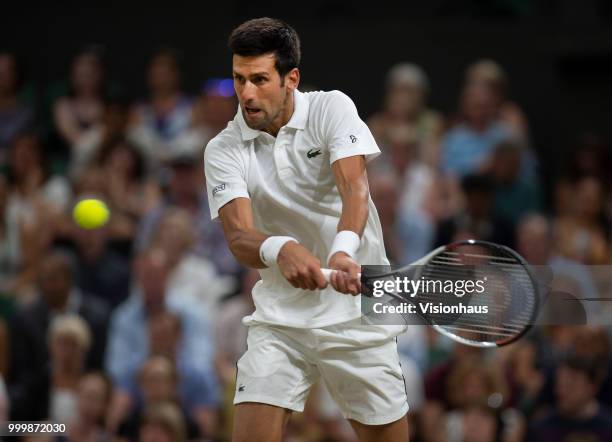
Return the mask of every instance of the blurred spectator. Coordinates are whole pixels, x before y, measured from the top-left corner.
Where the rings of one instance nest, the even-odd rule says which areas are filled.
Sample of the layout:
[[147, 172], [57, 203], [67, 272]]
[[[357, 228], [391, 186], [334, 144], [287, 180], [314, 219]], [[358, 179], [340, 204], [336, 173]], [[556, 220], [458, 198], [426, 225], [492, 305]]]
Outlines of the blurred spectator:
[[233, 82], [233, 78], [226, 78], [218, 79], [214, 78], [206, 81], [202, 89], [202, 93], [198, 99], [197, 106], [194, 110], [198, 114], [194, 118], [200, 127], [205, 127], [213, 137], [226, 127], [228, 122], [232, 120], [236, 114], [238, 103], [235, 94]]
[[434, 170], [416, 157], [416, 134], [407, 126], [396, 126], [389, 134], [389, 146], [392, 170], [397, 177], [400, 185], [400, 205], [402, 212], [410, 214], [419, 214], [425, 216], [429, 216], [432, 210], [429, 205], [435, 205], [433, 188], [437, 179]]
[[[86, 171], [88, 175], [92, 173], [100, 173], [102, 181], [101, 196], [106, 200], [112, 215], [108, 226], [109, 236], [116, 245], [124, 244], [124, 250], [130, 250], [140, 218], [146, 212], [158, 204], [159, 196], [159, 185], [148, 179], [145, 174], [145, 166], [143, 157], [137, 149], [123, 139], [117, 139], [107, 145], [103, 146], [94, 159], [90, 168]], [[79, 188], [81, 195], [90, 197], [96, 192], [89, 192], [85, 189]], [[88, 178], [84, 176], [82, 182]]]
[[76, 407], [76, 413], [75, 417], [67, 426], [68, 436], [61, 439], [70, 442], [103, 442], [110, 441], [110, 437], [106, 432], [104, 425], [112, 392], [112, 385], [110, 379], [100, 372], [91, 372], [82, 376], [77, 388]]
[[458, 124], [447, 132], [442, 141], [442, 159], [441, 166], [443, 171], [447, 174], [461, 178], [466, 175], [484, 171], [488, 164], [495, 145], [501, 141], [511, 138], [512, 134], [510, 129], [503, 123], [497, 120], [495, 95], [492, 88], [484, 83], [473, 83], [465, 86], [460, 99], [460, 120]]
[[591, 325], [582, 327], [566, 326], [548, 327], [547, 334], [548, 341], [542, 342], [543, 346], [540, 350], [540, 364], [545, 371], [545, 382], [537, 403], [540, 412], [549, 409], [556, 404], [555, 387], [557, 380], [559, 364], [569, 355], [588, 360], [594, 360], [601, 371], [601, 377], [598, 387], [597, 398], [604, 407], [612, 407], [612, 378], [611, 374], [612, 362], [610, 348], [610, 341], [605, 328]]
[[445, 442], [507, 442], [510, 440], [520, 441], [520, 438], [510, 439], [502, 437], [504, 429], [503, 423], [499, 415], [498, 411], [485, 405], [473, 405], [460, 412], [453, 412], [449, 414], [446, 420]]
[[179, 137], [173, 144], [177, 150], [194, 153], [198, 155], [202, 155], [202, 146], [206, 146], [211, 139], [227, 126], [228, 122], [233, 119], [237, 111], [238, 103], [235, 97], [233, 82], [232, 78], [220, 79], [215, 78], [205, 81], [201, 93], [194, 101], [191, 124], [187, 131]]
[[542, 203], [542, 197], [536, 177], [527, 177], [520, 174], [521, 166], [521, 160], [525, 147], [519, 142], [511, 140], [505, 140], [496, 145], [493, 153], [489, 172], [494, 183], [494, 211], [496, 215], [505, 220], [508, 224], [515, 225], [521, 217], [527, 213], [541, 211]]
[[211, 325], [201, 305], [190, 302], [188, 298], [177, 296], [168, 296], [167, 287], [170, 270], [166, 255], [160, 249], [150, 249], [140, 253], [135, 262], [136, 284], [130, 297], [116, 309], [112, 316], [109, 333], [109, 345], [106, 357], [106, 368], [112, 377], [117, 390], [113, 408], [114, 417], [110, 424], [111, 428], [123, 417], [132, 404], [131, 397], [135, 376], [143, 363], [151, 353], [148, 322], [157, 315], [170, 311], [179, 316], [181, 325], [180, 339], [176, 353], [176, 363], [179, 370], [197, 374], [203, 379], [209, 379], [212, 373], [214, 355]]
[[602, 379], [598, 394], [598, 398], [603, 405], [608, 408], [612, 408], [612, 354], [609, 333], [610, 330], [598, 325], [591, 325], [586, 327], [579, 327], [576, 334], [574, 344], [574, 353], [580, 357], [589, 358], [594, 358], [600, 362], [604, 368], [605, 373]]
[[218, 314], [215, 321], [215, 330], [216, 350], [215, 364], [219, 375], [224, 384], [235, 384], [236, 362], [243, 355], [247, 348], [247, 334], [248, 328], [242, 324], [242, 319], [253, 312], [255, 308], [252, 297], [252, 290], [261, 277], [256, 269], [246, 269], [243, 273], [241, 280], [241, 290], [239, 294], [232, 297], [220, 304]]
[[450, 376], [453, 372], [454, 367], [467, 364], [478, 362], [484, 363], [484, 353], [482, 349], [453, 343], [452, 354], [440, 363], [429, 370], [425, 377], [425, 395], [427, 400], [420, 412], [419, 423], [418, 425], [422, 435], [427, 438], [424, 440], [441, 441], [445, 440], [445, 420], [446, 412], [454, 405], [452, 401], [449, 385]]
[[247, 347], [247, 336], [248, 328], [242, 324], [242, 319], [253, 312], [255, 308], [252, 297], [252, 289], [260, 278], [259, 272], [254, 269], [245, 269], [242, 274], [241, 281], [240, 293], [222, 302], [218, 308], [218, 313], [215, 320], [215, 369], [221, 383], [221, 388], [223, 395], [222, 423], [225, 434], [230, 434], [232, 430], [233, 414], [233, 401], [235, 390], [237, 360], [245, 353]]
[[567, 159], [565, 163], [565, 178], [569, 179], [572, 183], [586, 177], [594, 177], [603, 184], [606, 189], [610, 181], [609, 171], [612, 166], [612, 162], [611, 153], [607, 144], [599, 135], [592, 133], [586, 133], [578, 139], [577, 143], [569, 150]]
[[[521, 219], [517, 227], [517, 251], [531, 264], [535, 266], [549, 266], [558, 282], [562, 284], [569, 279], [575, 282], [578, 291], [574, 294], [580, 298], [592, 299], [597, 297], [598, 293], [591, 276], [586, 267], [566, 257], [558, 255], [555, 250], [553, 228], [549, 220], [542, 215], [536, 214], [529, 214]], [[552, 288], [559, 290], [563, 289], [563, 285], [557, 285], [553, 278]]]
[[128, 119], [128, 104], [116, 99], [107, 101], [100, 124], [95, 125], [86, 130], [75, 144], [72, 145], [70, 175], [74, 178], [78, 178], [96, 157], [104, 146], [111, 145], [125, 138]]
[[598, 391], [605, 373], [605, 367], [599, 359], [575, 355], [570, 355], [562, 361], [556, 371], [556, 382], [555, 387], [556, 407], [549, 415], [532, 423], [529, 430], [527, 441], [557, 441], [574, 440], [605, 441], [612, 440], [612, 414], [606, 409], [601, 406], [596, 397]]
[[122, 139], [117, 139], [112, 142], [103, 146], [94, 161], [95, 165], [103, 170], [107, 183], [107, 192], [110, 203], [115, 212], [119, 211], [123, 216], [137, 219], [157, 203], [158, 195], [157, 184], [148, 181], [146, 174], [146, 168], [145, 161], [142, 155], [134, 146]]
[[11, 420], [44, 420], [48, 419], [54, 422], [69, 424], [74, 420], [77, 414], [77, 389], [84, 371], [85, 357], [90, 347], [92, 339], [91, 332], [85, 321], [75, 314], [57, 315], [49, 326], [48, 339], [49, 363], [36, 367], [18, 387], [12, 389], [11, 400], [12, 405], [11, 414]]
[[188, 297], [192, 300], [202, 304], [205, 309], [215, 309], [221, 296], [232, 291], [234, 284], [233, 278], [218, 275], [216, 266], [207, 259], [193, 253], [195, 239], [192, 224], [192, 219], [188, 212], [182, 209], [170, 207], [165, 211], [156, 227], [153, 237], [152, 246], [163, 250], [167, 258], [170, 271], [170, 275], [168, 283], [168, 295], [173, 296]]
[[512, 246], [514, 241], [514, 234], [512, 226], [494, 213], [493, 184], [491, 178], [486, 175], [468, 175], [463, 178], [461, 185], [465, 196], [465, 209], [447, 219], [442, 220], [437, 227], [435, 246], [447, 244], [457, 239], [456, 234], [460, 232], [469, 232], [474, 239], [486, 240], [505, 245]]
[[514, 406], [522, 412], [527, 417], [531, 417], [545, 382], [545, 375], [539, 366], [538, 355], [538, 347], [534, 341], [527, 339], [522, 339], [509, 348], [510, 354], [506, 362], [505, 367], [512, 392], [512, 396], [511, 400]]
[[92, 47], [77, 53], [71, 62], [68, 94], [57, 99], [53, 106], [53, 116], [55, 127], [64, 143], [73, 150], [88, 130], [101, 124], [103, 119], [104, 107], [104, 65], [101, 52], [98, 48]]
[[[412, 230], [402, 227], [396, 230], [396, 224], [400, 215], [399, 210], [399, 203], [397, 185], [397, 181], [393, 175], [376, 173], [370, 175], [368, 179], [369, 182], [370, 194], [379, 214], [383, 235], [384, 245], [387, 257], [392, 264], [398, 264], [403, 253], [404, 242], [411, 246], [421, 250], [424, 246], [420, 247], [411, 243], [412, 235]], [[396, 234], [399, 230], [401, 241], [400, 243]], [[421, 239], [417, 235], [416, 239]]]
[[8, 175], [9, 195], [5, 210], [6, 228], [11, 236], [7, 245], [12, 268], [20, 271], [9, 288], [4, 289], [11, 293], [18, 294], [31, 291], [36, 269], [41, 257], [40, 253], [48, 247], [54, 239], [55, 229], [70, 199], [70, 188], [68, 182], [62, 177], [50, 174], [38, 138], [32, 134], [22, 134], [15, 138], [10, 150]]
[[132, 141], [141, 148], [150, 164], [154, 166], [165, 160], [175, 147], [180, 137], [186, 134], [192, 122], [192, 100], [186, 97], [180, 88], [180, 73], [178, 55], [170, 49], [161, 49], [152, 58], [148, 68], [147, 79], [150, 92], [149, 101], [138, 104], [131, 110], [129, 136]]
[[73, 231], [72, 238], [76, 247], [77, 265], [76, 283], [80, 290], [90, 294], [104, 301], [112, 310], [126, 299], [129, 293], [130, 281], [130, 262], [123, 254], [117, 252], [109, 243], [108, 227], [88, 230], [75, 226]]
[[391, 144], [389, 138], [393, 130], [399, 126], [407, 126], [415, 133], [417, 146], [414, 153], [417, 160], [429, 165], [436, 167], [439, 161], [440, 139], [442, 132], [442, 119], [440, 114], [427, 108], [426, 101], [430, 88], [428, 79], [422, 68], [412, 63], [401, 63], [392, 67], [387, 75], [385, 99], [383, 109], [375, 114], [368, 120], [368, 124], [375, 138], [383, 147], [383, 152], [387, 145]]
[[177, 406], [171, 403], [159, 403], [147, 410], [140, 425], [139, 432], [139, 442], [185, 442], [187, 435], [186, 425]]
[[107, 305], [100, 300], [77, 289], [74, 284], [74, 272], [69, 258], [65, 253], [58, 251], [51, 251], [44, 256], [38, 275], [39, 294], [33, 302], [18, 308], [12, 319], [10, 331], [11, 338], [10, 385], [22, 383], [31, 375], [41, 368], [46, 366], [49, 359], [47, 348], [47, 338], [49, 325], [55, 316], [62, 314], [76, 314], [83, 318], [91, 332], [91, 342], [90, 351], [86, 353], [86, 369], [101, 369], [106, 343], [106, 330], [109, 314]]
[[163, 356], [153, 356], [145, 362], [139, 373], [138, 379], [139, 387], [142, 397], [142, 402], [121, 424], [117, 433], [119, 437], [130, 441], [137, 440], [140, 426], [144, 416], [143, 411], [158, 404], [170, 403], [175, 405], [180, 413], [181, 419], [185, 424], [186, 434], [190, 440], [201, 437], [200, 430], [188, 411], [182, 406], [178, 391], [179, 375], [171, 361]]
[[228, 248], [220, 223], [211, 221], [207, 197], [204, 187], [203, 167], [201, 167], [201, 156], [186, 152], [175, 152], [175, 156], [169, 161], [169, 180], [167, 193], [158, 206], [150, 211], [143, 217], [136, 241], [137, 249], [141, 250], [151, 245], [155, 231], [166, 210], [173, 207], [177, 207], [189, 213], [191, 219], [190, 224], [195, 237], [192, 253], [215, 264], [219, 273], [232, 275], [240, 272], [240, 267]]
[[32, 129], [34, 114], [33, 110], [19, 98], [19, 93], [23, 85], [23, 73], [21, 70], [16, 57], [13, 53], [0, 51], [0, 167], [6, 162], [8, 149], [15, 137], [19, 134]]
[[[503, 378], [503, 374], [475, 359], [465, 359], [452, 368], [447, 380], [447, 395], [454, 410], [446, 416], [447, 441], [493, 440], [521, 442], [523, 434], [523, 421], [518, 412], [513, 409], [505, 408], [509, 400], [508, 391]], [[478, 433], [477, 429], [479, 425], [482, 433]]]
[[480, 405], [487, 404], [493, 407], [498, 407], [506, 403], [509, 398], [507, 388], [502, 377], [503, 373], [497, 373], [493, 368], [488, 366], [476, 358], [469, 357], [455, 362], [450, 370], [446, 382], [446, 391], [447, 405], [451, 408], [464, 408], [471, 405]]
[[177, 385], [177, 393], [182, 405], [198, 426], [202, 434], [212, 434], [215, 430], [217, 417], [216, 408], [219, 402], [218, 393], [219, 389], [217, 376], [213, 373], [212, 368], [207, 372], [200, 370], [194, 370], [178, 359], [179, 351], [182, 338], [182, 325], [178, 315], [167, 312], [157, 315], [149, 321], [149, 332], [150, 354], [163, 356], [169, 359], [174, 365], [178, 376]]
[[425, 381], [425, 391], [428, 401], [436, 401], [442, 404], [446, 407], [451, 407], [453, 404], [451, 397], [450, 391], [447, 387], [449, 381], [449, 377], [454, 367], [461, 364], [466, 361], [478, 361], [482, 362], [484, 359], [484, 353], [482, 349], [457, 344], [453, 344], [451, 356], [440, 364], [432, 368], [427, 374]]
[[528, 124], [527, 119], [524, 113], [518, 105], [507, 98], [508, 92], [508, 81], [507, 74], [497, 62], [489, 59], [481, 59], [469, 66], [466, 72], [465, 81], [466, 84], [475, 84], [480, 83], [488, 85], [491, 89], [493, 93], [497, 119], [511, 129], [514, 135], [524, 141], [528, 140]]
[[15, 220], [10, 218], [8, 209], [9, 191], [9, 187], [8, 182], [4, 175], [0, 175], [0, 294], [5, 295], [12, 291], [11, 286], [15, 285], [13, 279], [17, 274], [19, 268], [20, 242], [19, 224]]
[[569, 213], [557, 219], [555, 223], [555, 243], [560, 254], [584, 264], [602, 264], [607, 263], [608, 255], [608, 246], [606, 232], [610, 227], [604, 216], [603, 203], [604, 205], [602, 183], [593, 177], [583, 177], [573, 185], [573, 197]]

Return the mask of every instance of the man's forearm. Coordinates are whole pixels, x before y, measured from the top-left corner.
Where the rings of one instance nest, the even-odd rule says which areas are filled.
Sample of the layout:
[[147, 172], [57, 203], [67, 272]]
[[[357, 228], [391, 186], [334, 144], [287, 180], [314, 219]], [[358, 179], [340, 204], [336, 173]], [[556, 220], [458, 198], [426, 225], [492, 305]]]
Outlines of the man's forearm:
[[368, 205], [368, 190], [367, 185], [360, 182], [346, 183], [342, 200], [343, 205], [342, 212], [338, 225], [338, 231], [349, 230], [355, 232], [361, 237], [365, 228], [369, 212]]
[[248, 267], [255, 268], [265, 268], [266, 266], [262, 261], [260, 257], [260, 251], [261, 245], [268, 237], [262, 233], [254, 229], [246, 229], [233, 232], [231, 236], [228, 239], [228, 243], [230, 250], [239, 263]]
[[369, 191], [364, 157], [359, 156], [342, 159], [337, 161], [332, 165], [335, 180], [342, 200], [342, 211], [338, 226], [338, 231], [349, 230], [354, 232], [361, 236], [363, 233], [367, 221], [369, 208]]

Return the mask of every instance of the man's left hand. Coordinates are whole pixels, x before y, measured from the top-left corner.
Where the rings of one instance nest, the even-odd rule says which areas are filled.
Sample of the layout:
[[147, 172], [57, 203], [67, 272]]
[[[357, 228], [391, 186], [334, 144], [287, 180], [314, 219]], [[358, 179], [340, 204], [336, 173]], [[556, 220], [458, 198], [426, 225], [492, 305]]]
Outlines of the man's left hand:
[[336, 291], [346, 294], [350, 294], [355, 296], [361, 293], [361, 286], [359, 274], [361, 270], [361, 266], [347, 254], [343, 252], [337, 252], [329, 259], [329, 267], [333, 270], [337, 270], [331, 273], [330, 282]]

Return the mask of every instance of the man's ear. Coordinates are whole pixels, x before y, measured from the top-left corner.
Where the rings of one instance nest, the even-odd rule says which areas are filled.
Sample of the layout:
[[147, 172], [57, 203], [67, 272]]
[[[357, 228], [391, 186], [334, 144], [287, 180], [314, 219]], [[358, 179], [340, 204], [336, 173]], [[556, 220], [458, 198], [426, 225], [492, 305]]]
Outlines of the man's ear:
[[291, 90], [297, 89], [299, 85], [300, 79], [300, 73], [298, 68], [293, 68], [292, 70], [288, 72], [285, 76], [285, 82], [287, 87]]

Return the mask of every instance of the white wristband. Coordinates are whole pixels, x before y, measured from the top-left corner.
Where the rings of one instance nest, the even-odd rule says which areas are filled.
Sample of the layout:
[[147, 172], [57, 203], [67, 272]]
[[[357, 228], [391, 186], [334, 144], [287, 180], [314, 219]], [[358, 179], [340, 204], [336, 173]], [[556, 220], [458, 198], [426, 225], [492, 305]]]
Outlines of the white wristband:
[[259, 253], [261, 261], [269, 267], [276, 264], [279, 253], [284, 244], [291, 241], [298, 242], [295, 238], [287, 236], [271, 236], [266, 239], [260, 246]]
[[329, 261], [334, 254], [338, 252], [344, 252], [352, 258], [354, 258], [356, 253], [359, 248], [361, 240], [358, 234], [352, 231], [348, 230], [344, 230], [337, 233], [332, 244], [330, 252], [328, 256], [327, 261], [329, 264]]

